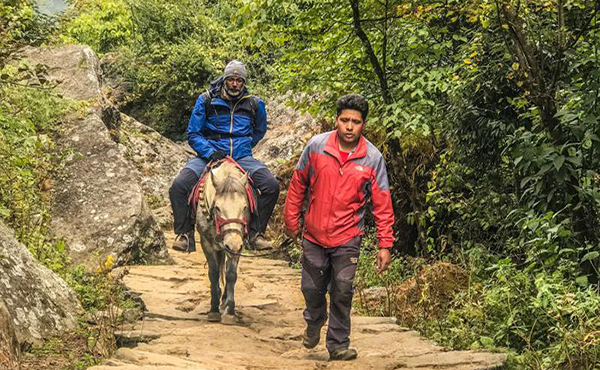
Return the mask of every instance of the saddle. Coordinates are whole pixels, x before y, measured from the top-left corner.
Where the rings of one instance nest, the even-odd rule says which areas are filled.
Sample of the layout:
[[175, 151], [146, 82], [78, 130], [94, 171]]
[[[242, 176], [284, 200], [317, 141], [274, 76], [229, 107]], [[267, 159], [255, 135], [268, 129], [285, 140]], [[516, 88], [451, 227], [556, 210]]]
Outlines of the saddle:
[[[203, 198], [204, 185], [210, 173], [213, 169], [217, 168], [226, 161], [234, 164], [243, 174], [247, 173], [232, 157], [226, 157], [217, 161], [212, 161], [207, 164], [198, 181], [192, 190], [188, 198], [188, 202], [192, 224], [195, 224], [196, 220], [196, 212], [200, 199]], [[246, 187], [246, 192], [248, 200], [248, 204], [251, 214], [255, 213], [257, 204], [252, 185], [252, 179], [248, 176], [248, 183]]]

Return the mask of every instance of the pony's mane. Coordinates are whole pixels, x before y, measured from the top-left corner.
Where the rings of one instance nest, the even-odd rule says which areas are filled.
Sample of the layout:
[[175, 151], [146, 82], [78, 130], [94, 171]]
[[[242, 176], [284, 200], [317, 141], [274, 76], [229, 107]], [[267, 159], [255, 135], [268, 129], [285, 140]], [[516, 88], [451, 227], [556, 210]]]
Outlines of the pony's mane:
[[246, 193], [246, 184], [240, 179], [243, 179], [241, 171], [233, 164], [229, 162], [223, 162], [219, 168], [219, 173], [217, 176], [221, 179], [218, 181], [219, 185], [214, 187], [217, 194], [232, 193]]
[[215, 189], [217, 194], [232, 193], [245, 193], [246, 191], [245, 185], [235, 177], [230, 175], [222, 181], [216, 189]]

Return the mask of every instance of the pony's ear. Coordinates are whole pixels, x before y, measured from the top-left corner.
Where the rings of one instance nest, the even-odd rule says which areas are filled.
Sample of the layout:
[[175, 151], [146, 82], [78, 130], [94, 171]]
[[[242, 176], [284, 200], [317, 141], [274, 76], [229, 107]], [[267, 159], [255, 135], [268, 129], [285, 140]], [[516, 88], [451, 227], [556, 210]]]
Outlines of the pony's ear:
[[213, 171], [212, 170], [208, 171], [210, 172], [211, 181], [212, 181], [214, 187], [217, 188], [217, 180], [215, 176]]
[[246, 173], [242, 174], [243, 175], [239, 177], [239, 181], [241, 181], [243, 183], [248, 183], [249, 181], [249, 175], [247, 171]]

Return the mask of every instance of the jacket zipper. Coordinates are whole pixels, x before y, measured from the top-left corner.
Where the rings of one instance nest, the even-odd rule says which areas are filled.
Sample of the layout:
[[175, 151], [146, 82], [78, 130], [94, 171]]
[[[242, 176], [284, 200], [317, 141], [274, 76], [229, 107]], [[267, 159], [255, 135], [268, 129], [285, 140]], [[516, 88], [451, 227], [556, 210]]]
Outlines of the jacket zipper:
[[[329, 210], [328, 214], [330, 225], [328, 225], [327, 230], [328, 234], [331, 231], [333, 224], [332, 209], [336, 198], [334, 196], [331, 201]], [[337, 189], [340, 178], [343, 176], [343, 165], [339, 159], [335, 156], [333, 156], [335, 160], [339, 165], [339, 174], [340, 176], [336, 178], [334, 189]]]
[[233, 136], [232, 138], [233, 131], [234, 115], [235, 109], [240, 102], [244, 99], [248, 97], [247, 96], [241, 98], [236, 102], [231, 111], [230, 130], [230, 155], [233, 159]]

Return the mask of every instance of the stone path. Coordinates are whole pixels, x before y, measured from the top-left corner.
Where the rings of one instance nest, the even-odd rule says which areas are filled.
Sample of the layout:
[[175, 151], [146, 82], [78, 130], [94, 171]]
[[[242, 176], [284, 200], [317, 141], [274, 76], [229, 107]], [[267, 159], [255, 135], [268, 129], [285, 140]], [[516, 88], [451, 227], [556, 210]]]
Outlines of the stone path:
[[[359, 359], [351, 362], [327, 362], [328, 354], [324, 346], [324, 340], [313, 350], [304, 349], [299, 340], [304, 327], [302, 317], [303, 301], [300, 289], [300, 271], [289, 268], [285, 262], [259, 258], [246, 258], [241, 261], [236, 288], [236, 301], [242, 322], [236, 325], [209, 323], [206, 319], [210, 298], [207, 270], [202, 252], [187, 255], [172, 252], [176, 264], [171, 266], [133, 266], [125, 279], [126, 285], [140, 294], [148, 309], [145, 318], [124, 334], [135, 340], [143, 340], [134, 348], [120, 348], [113, 357], [89, 370], [172, 370], [179, 369], [202, 370], [243, 370], [284, 369], [303, 370], [336, 369], [377, 370], [410, 369], [429, 370], [437, 369], [466, 370], [501, 369], [506, 355], [463, 351], [448, 351], [419, 337], [418, 333], [397, 326], [393, 318], [371, 318], [354, 316], [351, 343], [359, 352]], [[172, 243], [173, 235], [166, 235], [168, 246]]]

